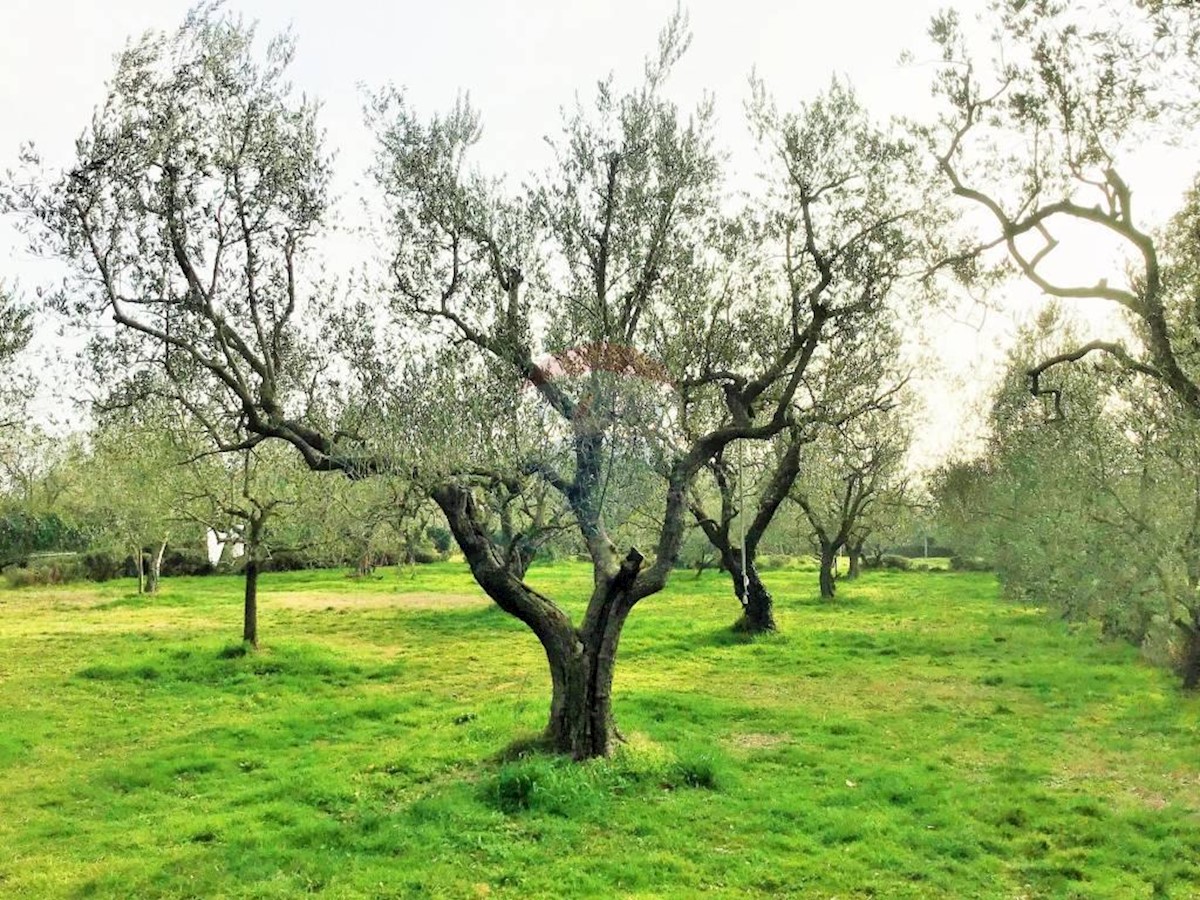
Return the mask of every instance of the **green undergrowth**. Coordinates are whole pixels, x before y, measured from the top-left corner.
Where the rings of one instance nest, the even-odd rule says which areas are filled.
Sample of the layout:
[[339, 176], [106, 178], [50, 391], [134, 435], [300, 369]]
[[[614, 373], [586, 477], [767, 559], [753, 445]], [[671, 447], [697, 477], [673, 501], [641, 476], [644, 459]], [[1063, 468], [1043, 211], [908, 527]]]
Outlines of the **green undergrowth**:
[[[239, 644], [241, 597], [237, 578], [170, 578], [156, 597], [137, 597], [130, 583], [0, 590], [0, 896], [57, 897], [578, 897], [750, 896], [956, 898], [1184, 898], [1200, 896], [1200, 704], [1125, 646], [1071, 630], [1039, 609], [1002, 603], [990, 574], [874, 572], [842, 585], [832, 604], [817, 599], [814, 572], [783, 569], [764, 573], [777, 601], [780, 634], [748, 638], [729, 629], [737, 612], [726, 575], [677, 572], [668, 591], [641, 604], [632, 614], [620, 649], [613, 703], [625, 740], [611, 759], [573, 763], [538, 748], [550, 692], [543, 654], [527, 630], [484, 601], [463, 565], [446, 562], [352, 579], [332, 570], [264, 575], [260, 591], [260, 651]], [[586, 566], [564, 563], [533, 568], [530, 580], [578, 615], [591, 581]]]

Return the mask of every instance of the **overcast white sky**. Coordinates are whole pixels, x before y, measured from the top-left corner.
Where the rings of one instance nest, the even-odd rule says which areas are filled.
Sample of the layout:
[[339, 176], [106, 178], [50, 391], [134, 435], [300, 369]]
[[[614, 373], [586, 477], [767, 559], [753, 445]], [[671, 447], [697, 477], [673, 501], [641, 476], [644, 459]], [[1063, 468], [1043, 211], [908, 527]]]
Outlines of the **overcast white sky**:
[[[257, 22], [266, 34], [291, 26], [299, 41], [293, 78], [298, 88], [321, 99], [330, 145], [337, 149], [340, 191], [350, 197], [373, 148], [361, 118], [362, 90], [391, 82], [405, 87], [418, 110], [441, 110], [465, 90], [484, 115], [485, 138], [480, 149], [488, 167], [517, 179], [546, 162], [542, 136], [555, 129], [558, 109], [612, 70], [625, 83], [639, 78], [642, 61], [675, 5], [674, 0], [612, 0], [585, 4], [539, 0], [446, 0], [440, 3], [303, 0], [229, 0], [227, 8]], [[793, 105], [824, 87], [834, 73], [848, 77], [878, 116], [928, 110], [930, 69], [920, 61], [929, 55], [924, 33], [930, 16], [945, 0], [841, 0], [835, 3], [806, 0], [695, 0], [685, 4], [694, 34], [692, 47], [672, 79], [672, 92], [682, 101], [696, 100], [706, 90], [715, 94], [722, 132], [737, 167], [751, 164], [751, 148], [741, 112], [750, 71], [756, 69], [783, 106]], [[14, 163], [19, 143], [32, 140], [51, 164], [69, 161], [73, 141], [102, 97], [116, 54], [132, 34], [177, 26], [192, 3], [179, 0], [0, 0], [0, 172]], [[965, 426], [960, 414], [978, 392], [955, 387], [980, 382], [999, 333], [1012, 330], [994, 321], [980, 333], [941, 322], [935, 326], [939, 345], [948, 347], [946, 375], [933, 395], [936, 418], [925, 440], [930, 454], [945, 450]], [[11, 230], [0, 224], [0, 274], [29, 288], [40, 276]], [[915, 51], [917, 64], [903, 67], [897, 60], [904, 49]], [[981, 0], [961, 0], [959, 9], [972, 10]]]

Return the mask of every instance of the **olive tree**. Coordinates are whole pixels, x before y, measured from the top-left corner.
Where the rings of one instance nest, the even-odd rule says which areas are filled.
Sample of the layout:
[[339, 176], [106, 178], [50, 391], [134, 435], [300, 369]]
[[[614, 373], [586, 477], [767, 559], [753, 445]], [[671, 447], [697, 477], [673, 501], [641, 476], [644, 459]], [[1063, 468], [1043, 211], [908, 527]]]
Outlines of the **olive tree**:
[[121, 52], [106, 98], [77, 142], [77, 159], [65, 173], [44, 172], [35, 151], [27, 151], [24, 175], [3, 186], [5, 206], [20, 213], [35, 250], [69, 259], [74, 264], [61, 289], [47, 295], [51, 305], [72, 321], [88, 324], [105, 317], [118, 327], [95, 332], [89, 354], [97, 382], [124, 392], [125, 407], [149, 398], [167, 399], [201, 426], [219, 449], [247, 448], [269, 437], [295, 437], [312, 467], [329, 469], [332, 438], [321, 438], [307, 422], [323, 422], [324, 407], [314, 398], [324, 367], [311, 341], [314, 322], [303, 320], [320, 291], [303, 264], [328, 207], [329, 166], [317, 128], [315, 102], [293, 99], [284, 78], [294, 48], [286, 36], [266, 42], [261, 63], [254, 58], [255, 31], [220, 15], [217, 3], [198, 6], [176, 33], [146, 35]]
[[803, 447], [814, 438], [818, 424], [839, 425], [884, 405], [895, 385], [880, 385], [876, 372], [893, 368], [897, 347], [893, 326], [901, 290], [918, 288], [937, 222], [924, 187], [926, 181], [917, 149], [904, 137], [874, 123], [847, 86], [837, 82], [794, 114], [779, 114], [760, 89], [752, 113], [759, 137], [771, 150], [772, 189], [767, 214], [782, 221], [784, 275], [789, 281], [809, 268], [821, 276], [810, 282], [831, 310], [821, 349], [810, 366], [792, 411], [793, 426], [776, 439], [777, 449], [746, 470], [743, 447], [721, 451], [706, 463], [720, 506], [711, 513], [699, 488], [693, 490], [691, 506], [695, 519], [718, 553], [744, 612], [736, 627], [752, 632], [775, 630], [771, 596], [753, 562], [760, 544], [800, 472]]
[[859, 576], [864, 563], [880, 565], [886, 548], [898, 545], [915, 533], [916, 515], [924, 505], [911, 479], [902, 475], [889, 480], [877, 494], [874, 501], [862, 511], [852, 529], [846, 544], [847, 564], [847, 578], [853, 580]]
[[[665, 587], [685, 535], [690, 485], [703, 467], [736, 441], [766, 439], [787, 429], [804, 374], [832, 319], [870, 301], [860, 298], [839, 307], [826, 291], [836, 264], [802, 227], [804, 203], [792, 220], [763, 223], [765, 241], [720, 215], [722, 177], [705, 106], [686, 117], [662, 94], [662, 82], [687, 41], [678, 17], [665, 30], [642, 84], [623, 94], [604, 81], [591, 108], [580, 107], [566, 117], [551, 169], [514, 196], [471, 170], [469, 159], [480, 129], [477, 117], [465, 104], [431, 121], [420, 121], [399, 93], [387, 93], [376, 104], [382, 149], [377, 174], [393, 224], [392, 307], [398, 321], [425, 321], [454, 363], [439, 368], [450, 397], [445, 438], [428, 440], [437, 456], [416, 463], [424, 478], [440, 469], [431, 489], [480, 585], [499, 606], [528, 625], [545, 648], [554, 687], [547, 735], [551, 746], [580, 758], [608, 754], [616, 735], [610, 701], [617, 648], [625, 622], [637, 603]], [[593, 566], [593, 586], [581, 623], [523, 579], [523, 565], [486, 529], [477, 488], [486, 480], [549, 484], [568, 511]], [[632, 477], [610, 461], [644, 456], [660, 474], [652, 558], [635, 548], [619, 553], [611, 528], [607, 492], [611, 479]], [[782, 245], [797, 237], [790, 281], [760, 247]]]
[[789, 496], [803, 511], [811, 527], [813, 539], [820, 560], [819, 585], [822, 598], [831, 599], [835, 596], [835, 569], [838, 557], [866, 529], [865, 519], [872, 508], [897, 490], [903, 476], [903, 465], [910, 441], [910, 432], [901, 408], [893, 405], [873, 410], [840, 426], [823, 429], [818, 439], [805, 446], [801, 464], [804, 472], [793, 484]]
[[[108, 99], [78, 143], [79, 160], [55, 182], [20, 189], [12, 201], [28, 212], [49, 248], [73, 261], [76, 278], [63, 302], [82, 316], [108, 315], [119, 325], [106, 358], [163, 377], [164, 392], [228, 451], [279, 439], [293, 445], [309, 468], [363, 478], [386, 474], [412, 478], [441, 509], [480, 587], [504, 610], [527, 625], [545, 650], [553, 685], [547, 743], [580, 759], [609, 753], [613, 746], [612, 681], [619, 638], [634, 605], [665, 587], [686, 531], [689, 486], [707, 462], [735, 441], [766, 440], [790, 428], [795, 400], [830, 319], [856, 307], [835, 305], [825, 290], [835, 266], [813, 242], [794, 244], [792, 268], [781, 271], [771, 250], [802, 234], [796, 220], [767, 220], [760, 235], [723, 216], [722, 174], [707, 105], [686, 116], [662, 94], [663, 80], [687, 43], [682, 20], [672, 20], [639, 85], [624, 93], [604, 81], [590, 107], [567, 114], [550, 169], [516, 190], [480, 176], [470, 163], [480, 120], [464, 102], [447, 115], [421, 120], [397, 91], [380, 94], [372, 118], [380, 140], [375, 186], [387, 219], [387, 273], [381, 294], [365, 293], [343, 307], [318, 347], [319, 283], [305, 268], [309, 247], [328, 215], [328, 168], [312, 103], [296, 99], [283, 80], [292, 49], [286, 39], [269, 42], [259, 62], [251, 30], [202, 8], [174, 36], [150, 36], [122, 54]], [[526, 580], [524, 542], [491, 531], [487, 495], [498, 487], [515, 497], [547, 487], [593, 563], [593, 585], [581, 622]], [[611, 518], [618, 497], [621, 509], [657, 507], [649, 552], [617, 548], [622, 522]]]
[[[1200, 415], [1200, 378], [1195, 351], [1200, 307], [1188, 285], [1196, 241], [1186, 226], [1158, 235], [1139, 213], [1134, 188], [1124, 175], [1134, 154], [1148, 144], [1162, 144], [1191, 132], [1198, 110], [1196, 41], [1198, 12], [1194, 4], [1110, 2], [1084, 5], [1047, 0], [995, 0], [988, 7], [995, 51], [992, 61], [981, 60], [970, 31], [953, 11], [938, 15], [930, 30], [943, 58], [935, 88], [944, 108], [938, 126], [929, 132], [940, 169], [955, 196], [989, 220], [992, 236], [950, 263], [973, 263], [998, 247], [1018, 274], [1051, 298], [1110, 303], [1134, 331], [1135, 342], [1101, 339], [1078, 343], [1030, 364], [1029, 390], [1058, 404], [1062, 391], [1046, 381], [1053, 369], [1101, 353], [1125, 369], [1161, 382], [1185, 407]], [[1059, 263], [1071, 245], [1102, 247], [1087, 266]]]
[[139, 593], [155, 593], [158, 589], [163, 558], [171, 538], [181, 530], [183, 497], [181, 476], [186, 459], [157, 422], [115, 416], [98, 424], [87, 437], [86, 445], [78, 446], [59, 463], [65, 481], [56, 502], [77, 520], [87, 524], [93, 548], [111, 550], [119, 559], [128, 553], [136, 570]]
[[1072, 331], [1053, 310], [1020, 336], [992, 405], [989, 442], [982, 458], [947, 469], [936, 490], [946, 514], [975, 550], [993, 560], [1006, 593], [1051, 608], [1067, 619], [1098, 621], [1105, 635], [1130, 640], [1161, 661], [1168, 654], [1189, 689], [1200, 683], [1200, 649], [1197, 610], [1200, 605], [1200, 496], [1197, 492], [1196, 467], [1198, 447], [1196, 424], [1173, 394], [1152, 378], [1130, 374], [1111, 362], [1082, 364], [1062, 374], [1061, 415], [1049, 417], [1027, 403], [1026, 372], [1031, 364], [1073, 340]]
[[293, 515], [318, 515], [317, 499], [301, 487], [299, 467], [294, 455], [284, 455], [281, 447], [265, 444], [232, 453], [218, 454], [212, 451], [203, 433], [175, 434], [175, 442], [184, 455], [180, 473], [180, 517], [189, 519], [241, 546], [243, 562], [243, 596], [242, 641], [251, 648], [257, 649], [259, 641], [258, 578], [274, 550], [283, 549], [281, 520]]

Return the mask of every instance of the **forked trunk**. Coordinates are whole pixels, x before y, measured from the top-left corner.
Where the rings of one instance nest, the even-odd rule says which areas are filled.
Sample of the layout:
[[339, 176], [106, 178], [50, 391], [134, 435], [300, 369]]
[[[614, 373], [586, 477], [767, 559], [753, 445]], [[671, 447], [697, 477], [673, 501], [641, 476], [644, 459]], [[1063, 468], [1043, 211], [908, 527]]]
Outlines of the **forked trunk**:
[[835, 581], [834, 568], [836, 563], [837, 551], [834, 547], [827, 545], [821, 547], [820, 568], [820, 594], [823, 599], [832, 599], [835, 595]]
[[614, 667], [610, 657], [607, 663], [600, 652], [577, 639], [566, 646], [547, 651], [553, 686], [550, 715], [546, 731], [547, 741], [554, 750], [580, 760], [611, 755], [617, 735], [612, 713], [611, 694]]
[[258, 560], [251, 556], [246, 563], [245, 572], [243, 622], [243, 641], [257, 649], [258, 645], [257, 630], [257, 587], [259, 571]]
[[757, 570], [753, 556], [749, 559], [747, 570], [743, 578], [740, 554], [731, 558], [727, 567], [733, 583], [735, 593], [742, 605], [744, 615], [734, 624], [734, 630], [751, 634], [777, 631], [773, 611], [773, 598], [763, 583]]
[[435, 487], [430, 494], [442, 509], [477, 582], [501, 609], [528, 625], [544, 647], [552, 678], [552, 696], [550, 714], [545, 734], [550, 748], [579, 760], [610, 755], [619, 736], [612, 716], [612, 682], [621, 630], [637, 598], [633, 592], [644, 557], [632, 548], [613, 575], [598, 575], [582, 626], [575, 629], [568, 615], [552, 601], [522, 581], [484, 526], [469, 489], [450, 483]]
[[634, 601], [629, 592], [642, 561], [641, 554], [631, 550], [616, 577], [610, 580], [602, 595], [594, 595], [582, 628], [543, 642], [550, 665], [553, 687], [550, 718], [547, 728], [547, 738], [553, 748], [578, 760], [609, 756], [620, 736], [612, 712], [612, 688], [617, 650], [622, 631]]

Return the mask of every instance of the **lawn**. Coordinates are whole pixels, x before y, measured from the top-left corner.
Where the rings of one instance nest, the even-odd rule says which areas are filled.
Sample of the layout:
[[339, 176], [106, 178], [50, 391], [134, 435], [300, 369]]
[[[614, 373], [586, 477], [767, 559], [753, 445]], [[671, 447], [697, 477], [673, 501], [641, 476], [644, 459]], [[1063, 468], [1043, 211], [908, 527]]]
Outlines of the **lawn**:
[[[392, 897], [745, 896], [967, 898], [1200, 897], [1200, 699], [1182, 696], [1169, 673], [1145, 666], [1131, 649], [999, 600], [994, 579], [985, 573], [870, 573], [825, 604], [816, 599], [815, 573], [780, 570], [765, 575], [777, 596], [781, 635], [746, 641], [727, 630], [737, 612], [723, 575], [679, 573], [667, 593], [643, 602], [630, 618], [618, 660], [615, 708], [628, 742], [614, 759], [578, 765], [518, 750], [544, 724], [549, 678], [535, 638], [483, 599], [463, 566], [447, 563], [355, 582], [334, 571], [264, 575], [260, 600], [261, 652], [240, 653], [240, 584], [235, 578], [171, 579], [154, 599], [132, 596], [129, 584], [0, 591], [0, 895], [41, 897]], [[532, 570], [532, 581], [578, 608], [591, 577], [583, 565], [558, 564]]]

